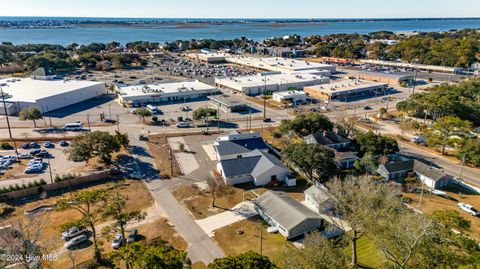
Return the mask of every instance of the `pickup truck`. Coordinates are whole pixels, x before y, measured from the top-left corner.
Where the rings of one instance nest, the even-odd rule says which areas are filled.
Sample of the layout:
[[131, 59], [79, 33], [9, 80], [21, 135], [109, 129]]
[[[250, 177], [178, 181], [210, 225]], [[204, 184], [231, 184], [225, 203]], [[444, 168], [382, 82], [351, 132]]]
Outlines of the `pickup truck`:
[[75, 237], [89, 232], [88, 231], [86, 228], [78, 227], [73, 227], [62, 233], [61, 238], [62, 236], [62, 240], [67, 241]]

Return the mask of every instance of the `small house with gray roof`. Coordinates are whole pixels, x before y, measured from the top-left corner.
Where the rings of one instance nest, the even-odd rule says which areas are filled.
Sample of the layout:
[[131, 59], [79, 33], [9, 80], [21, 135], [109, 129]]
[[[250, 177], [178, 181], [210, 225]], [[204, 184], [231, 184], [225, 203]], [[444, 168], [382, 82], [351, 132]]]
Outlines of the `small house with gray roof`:
[[327, 213], [333, 210], [333, 205], [332, 201], [333, 197], [329, 194], [327, 190], [314, 185], [304, 191], [305, 197], [304, 204], [316, 213], [323, 214]]
[[323, 228], [324, 222], [320, 215], [311, 210], [307, 207], [284, 192], [267, 191], [253, 201], [254, 206], [260, 217], [268, 223], [287, 239], [292, 239], [300, 237], [307, 233]]
[[343, 135], [340, 131], [336, 130], [337, 131], [328, 131], [316, 133], [310, 135], [303, 138], [304, 142], [307, 144], [317, 144], [325, 146], [330, 148], [334, 150], [335, 154], [335, 159], [338, 164], [339, 168], [344, 169], [349, 169], [354, 167], [354, 163], [358, 158], [356, 152], [350, 150], [351, 146], [351, 141]]

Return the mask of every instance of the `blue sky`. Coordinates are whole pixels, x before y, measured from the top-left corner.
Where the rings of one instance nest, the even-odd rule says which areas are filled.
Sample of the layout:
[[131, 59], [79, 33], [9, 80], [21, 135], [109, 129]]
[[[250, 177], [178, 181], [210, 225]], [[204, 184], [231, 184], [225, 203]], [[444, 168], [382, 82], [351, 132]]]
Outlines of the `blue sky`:
[[433, 17], [480, 17], [480, 0], [237, 0], [102, 0], [1, 0], [0, 16], [70, 16], [93, 17], [138, 17], [161, 18], [370, 18]]

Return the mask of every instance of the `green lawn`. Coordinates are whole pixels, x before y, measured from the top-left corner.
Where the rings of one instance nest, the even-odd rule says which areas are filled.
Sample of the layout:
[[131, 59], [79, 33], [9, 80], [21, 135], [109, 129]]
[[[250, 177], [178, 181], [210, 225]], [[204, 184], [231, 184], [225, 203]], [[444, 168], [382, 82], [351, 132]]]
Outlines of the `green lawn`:
[[[380, 251], [376, 247], [372, 241], [366, 236], [361, 236], [357, 241], [357, 250], [358, 262], [363, 266], [369, 268], [382, 268], [382, 266], [385, 261], [385, 259]], [[351, 253], [351, 242], [348, 247], [345, 249], [350, 256]]]

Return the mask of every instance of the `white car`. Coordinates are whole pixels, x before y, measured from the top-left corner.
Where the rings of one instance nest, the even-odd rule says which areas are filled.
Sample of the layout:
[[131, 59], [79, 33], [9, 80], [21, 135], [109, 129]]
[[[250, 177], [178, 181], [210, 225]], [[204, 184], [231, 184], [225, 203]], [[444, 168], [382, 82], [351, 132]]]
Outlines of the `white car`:
[[117, 234], [114, 238], [112, 242], [112, 247], [113, 249], [117, 249], [121, 247], [122, 245], [123, 247], [124, 239], [122, 235], [123, 234]]
[[71, 228], [61, 234], [62, 239], [66, 241], [83, 234], [87, 233], [88, 231], [86, 228], [74, 227]]
[[479, 216], [480, 214], [477, 209], [476, 209], [471, 205], [463, 203], [458, 203], [458, 207], [462, 210], [473, 216]]
[[180, 123], [175, 126], [178, 128], [191, 128], [192, 126], [188, 123]]
[[31, 154], [27, 153], [23, 153], [25, 154], [19, 154], [19, 159], [30, 159], [32, 158]]
[[88, 240], [87, 236], [85, 235], [80, 235], [78, 236], [73, 238], [64, 244], [64, 247], [67, 249], [69, 249], [78, 245]]

